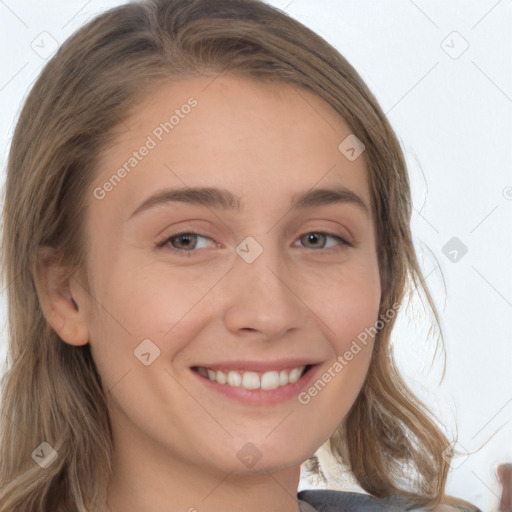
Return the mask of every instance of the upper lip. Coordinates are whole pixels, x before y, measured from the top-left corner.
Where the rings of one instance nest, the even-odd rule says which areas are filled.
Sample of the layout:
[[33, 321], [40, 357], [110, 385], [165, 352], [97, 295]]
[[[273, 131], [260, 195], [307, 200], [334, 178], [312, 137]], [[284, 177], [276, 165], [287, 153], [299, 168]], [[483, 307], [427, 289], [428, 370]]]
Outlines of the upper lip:
[[292, 359], [291, 358], [278, 360], [274, 359], [269, 361], [240, 360], [228, 361], [213, 363], [209, 363], [194, 365], [193, 368], [203, 368], [215, 370], [243, 370], [261, 372], [276, 370], [291, 369], [302, 366], [306, 366], [318, 364], [318, 362], [313, 361], [310, 359]]

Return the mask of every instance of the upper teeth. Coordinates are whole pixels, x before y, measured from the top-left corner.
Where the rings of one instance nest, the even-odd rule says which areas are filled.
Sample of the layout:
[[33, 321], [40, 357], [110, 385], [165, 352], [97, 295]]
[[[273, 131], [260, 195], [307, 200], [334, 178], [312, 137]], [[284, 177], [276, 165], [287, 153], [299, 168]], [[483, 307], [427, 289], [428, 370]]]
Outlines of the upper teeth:
[[271, 390], [298, 381], [302, 374], [306, 366], [300, 366], [290, 370], [270, 371], [260, 374], [250, 371], [231, 371], [225, 372], [221, 370], [215, 370], [199, 367], [198, 371], [201, 375], [221, 384], [225, 384], [236, 387], [243, 387], [251, 390], [256, 389]]

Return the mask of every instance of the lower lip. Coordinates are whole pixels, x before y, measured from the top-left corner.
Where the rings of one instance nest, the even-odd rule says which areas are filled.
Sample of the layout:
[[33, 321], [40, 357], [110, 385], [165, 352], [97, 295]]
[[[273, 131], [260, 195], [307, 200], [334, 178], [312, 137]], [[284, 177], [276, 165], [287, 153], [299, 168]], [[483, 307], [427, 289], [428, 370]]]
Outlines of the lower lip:
[[272, 390], [263, 390], [259, 389], [253, 390], [246, 389], [241, 386], [235, 387], [224, 384], [220, 384], [205, 377], [193, 370], [191, 370], [196, 376], [207, 388], [224, 396], [242, 403], [250, 405], [274, 405], [285, 402], [293, 398], [297, 399], [300, 392], [309, 385], [314, 378], [320, 365], [316, 364], [311, 367], [298, 381]]

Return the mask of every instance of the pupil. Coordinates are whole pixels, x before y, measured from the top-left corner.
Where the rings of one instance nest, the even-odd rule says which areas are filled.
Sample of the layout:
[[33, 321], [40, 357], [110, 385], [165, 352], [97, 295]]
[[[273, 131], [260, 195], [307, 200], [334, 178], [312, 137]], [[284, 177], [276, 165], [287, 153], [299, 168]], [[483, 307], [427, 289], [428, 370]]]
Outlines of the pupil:
[[[185, 235], [180, 235], [178, 238], [178, 242], [180, 245], [184, 245], [180, 243], [181, 241], [185, 240], [185, 247], [186, 247], [190, 246], [191, 236], [192, 235], [184, 234]], [[188, 241], [189, 243], [186, 242]]]
[[320, 235], [317, 233], [312, 233], [307, 235], [308, 241], [311, 242], [315, 243], [315, 240], [317, 243]]

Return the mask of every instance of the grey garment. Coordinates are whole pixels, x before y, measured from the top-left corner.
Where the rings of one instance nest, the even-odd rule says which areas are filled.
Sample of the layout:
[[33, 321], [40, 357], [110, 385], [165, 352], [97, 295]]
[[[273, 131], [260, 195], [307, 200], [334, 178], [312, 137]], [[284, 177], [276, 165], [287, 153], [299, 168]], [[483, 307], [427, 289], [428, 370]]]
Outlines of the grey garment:
[[[299, 508], [300, 512], [404, 512], [408, 511], [423, 512], [436, 509], [436, 507], [427, 507], [415, 508], [415, 505], [407, 502], [405, 498], [397, 496], [393, 496], [385, 498], [379, 498], [361, 493], [337, 491], [333, 490], [309, 489], [298, 492]], [[476, 507], [453, 507], [441, 506], [437, 509], [440, 511], [450, 510], [454, 512], [483, 512]]]
[[304, 509], [300, 508], [300, 512], [402, 512], [413, 510], [413, 505], [409, 505], [401, 498], [394, 496], [387, 498], [378, 498], [362, 493], [337, 491], [333, 490], [317, 490], [304, 490], [298, 493], [299, 507], [302, 507], [301, 502], [305, 502], [306, 507]]
[[299, 512], [317, 512], [317, 509], [313, 508], [313, 506], [307, 502], [300, 499], [299, 500]]

